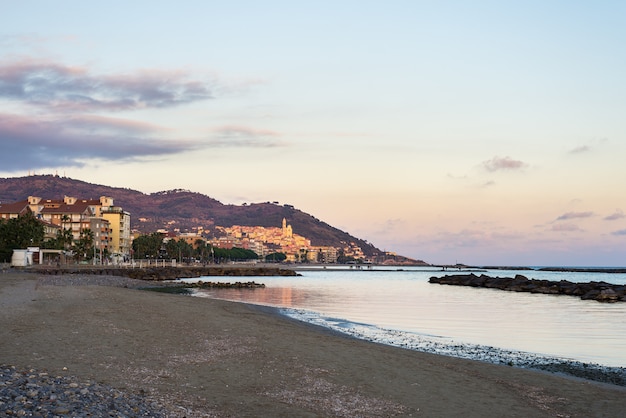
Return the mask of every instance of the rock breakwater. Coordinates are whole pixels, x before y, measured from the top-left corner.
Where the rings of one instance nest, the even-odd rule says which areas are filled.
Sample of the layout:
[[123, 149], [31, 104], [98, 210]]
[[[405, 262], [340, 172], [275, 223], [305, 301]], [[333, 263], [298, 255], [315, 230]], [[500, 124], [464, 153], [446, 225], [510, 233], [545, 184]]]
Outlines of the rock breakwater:
[[483, 275], [478, 276], [473, 274], [448, 275], [441, 277], [430, 277], [429, 283], [487, 288], [519, 292], [525, 292], [545, 294], [577, 296], [584, 300], [595, 300], [599, 302], [626, 302], [626, 286], [613, 284], [605, 282], [594, 282], [576, 283], [565, 280], [557, 281], [530, 279], [522, 275], [517, 275], [513, 278], [509, 277], [502, 278]]
[[43, 268], [36, 271], [44, 275], [85, 275], [116, 276], [127, 277], [133, 279], [156, 281], [172, 280], [184, 278], [197, 278], [207, 276], [294, 276], [298, 275], [294, 270], [284, 269], [269, 267], [223, 267], [211, 266], [209, 267], [160, 267], [138, 268], [113, 267], [109, 268]]

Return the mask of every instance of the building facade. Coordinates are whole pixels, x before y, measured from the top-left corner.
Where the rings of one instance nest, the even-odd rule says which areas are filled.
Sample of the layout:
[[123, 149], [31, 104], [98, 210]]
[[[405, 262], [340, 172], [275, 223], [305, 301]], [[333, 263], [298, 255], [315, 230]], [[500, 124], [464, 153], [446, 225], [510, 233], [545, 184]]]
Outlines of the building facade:
[[132, 241], [131, 236], [131, 215], [120, 207], [114, 205], [114, 201], [112, 197], [103, 196], [98, 199], [80, 199], [65, 195], [63, 199], [44, 199], [34, 196], [30, 196], [24, 201], [0, 206], [0, 217], [12, 218], [30, 211], [47, 226], [46, 230], [52, 231], [56, 228], [71, 231], [73, 240], [79, 240], [83, 230], [88, 229], [93, 232], [95, 248], [103, 252], [107, 252], [119, 260], [130, 258]]
[[109, 251], [114, 258], [121, 259], [120, 261], [129, 260], [130, 258], [132, 244], [130, 218], [130, 213], [125, 211], [120, 207], [113, 206], [113, 202], [111, 198], [111, 206], [103, 206], [101, 209], [102, 218], [106, 219], [109, 222], [111, 231]]

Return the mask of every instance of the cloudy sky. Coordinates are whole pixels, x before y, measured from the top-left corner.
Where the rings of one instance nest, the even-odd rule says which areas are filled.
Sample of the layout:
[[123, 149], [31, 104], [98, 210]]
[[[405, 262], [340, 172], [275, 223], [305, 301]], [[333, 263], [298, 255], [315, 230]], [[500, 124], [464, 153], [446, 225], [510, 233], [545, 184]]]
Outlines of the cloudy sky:
[[3, 3], [0, 22], [0, 177], [56, 173], [84, 181], [151, 192], [180, 188], [201, 192], [228, 204], [276, 201], [290, 204], [383, 249], [434, 263], [533, 265], [626, 265], [626, 24], [626, 3], [617, 1], [347, 1], [111, 1], [105, 2], [24, 0]]

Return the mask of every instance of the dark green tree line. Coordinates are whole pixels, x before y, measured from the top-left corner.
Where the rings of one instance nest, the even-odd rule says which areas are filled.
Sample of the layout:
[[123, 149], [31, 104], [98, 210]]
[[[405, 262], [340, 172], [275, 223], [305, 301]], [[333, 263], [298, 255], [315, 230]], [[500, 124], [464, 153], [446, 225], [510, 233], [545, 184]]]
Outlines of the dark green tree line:
[[231, 249], [225, 249], [213, 247], [213, 254], [215, 262], [238, 261], [257, 260], [258, 256], [255, 252], [251, 250], [234, 247]]
[[44, 240], [44, 225], [31, 213], [27, 213], [16, 218], [8, 219], [0, 219], [0, 260], [8, 263], [11, 259], [12, 253], [14, 249], [24, 249], [30, 246], [40, 246]]
[[133, 251], [133, 255], [135, 259], [151, 258], [157, 259], [159, 256], [161, 248], [163, 245], [163, 238], [162, 234], [155, 232], [155, 233], [140, 236], [134, 239], [132, 245]]
[[192, 258], [195, 258], [196, 252], [192, 246], [183, 240], [175, 240], [171, 239], [173, 240], [168, 241], [165, 247], [167, 258], [171, 259], [175, 259], [180, 262], [187, 261]]
[[265, 256], [265, 261], [270, 262], [281, 262], [285, 261], [287, 257], [284, 253], [280, 252], [275, 252], [277, 253], [272, 253]]

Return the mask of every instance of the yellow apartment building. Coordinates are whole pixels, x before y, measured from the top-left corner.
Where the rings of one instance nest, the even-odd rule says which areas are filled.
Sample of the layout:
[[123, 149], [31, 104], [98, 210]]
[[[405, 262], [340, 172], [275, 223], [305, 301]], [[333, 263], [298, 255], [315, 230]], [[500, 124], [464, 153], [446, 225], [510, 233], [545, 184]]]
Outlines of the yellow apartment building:
[[131, 236], [130, 213], [123, 210], [121, 207], [113, 206], [113, 202], [111, 198], [110, 202], [111, 206], [102, 206], [100, 209], [102, 218], [109, 222], [111, 231], [110, 240], [109, 251], [117, 261], [122, 261], [125, 259], [130, 259], [131, 248], [132, 244]]

